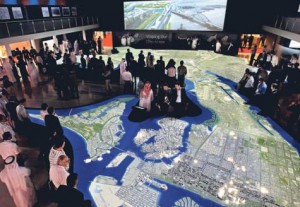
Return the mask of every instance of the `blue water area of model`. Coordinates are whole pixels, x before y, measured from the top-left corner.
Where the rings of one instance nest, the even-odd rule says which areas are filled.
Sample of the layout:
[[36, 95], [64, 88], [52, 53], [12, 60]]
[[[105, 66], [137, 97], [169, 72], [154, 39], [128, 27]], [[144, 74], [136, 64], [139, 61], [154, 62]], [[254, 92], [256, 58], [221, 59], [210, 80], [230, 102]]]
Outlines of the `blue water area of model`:
[[[122, 185], [122, 179], [127, 169], [134, 159], [132, 156], [128, 156], [116, 167], [107, 168], [107, 165], [118, 156], [121, 152], [132, 152], [143, 160], [153, 162], [163, 162], [170, 164], [176, 156], [187, 151], [188, 143], [188, 133], [190, 132], [192, 124], [200, 124], [207, 120], [211, 120], [213, 113], [199, 104], [199, 101], [195, 93], [193, 92], [194, 86], [193, 82], [187, 80], [186, 89], [188, 97], [197, 105], [202, 108], [202, 114], [195, 117], [184, 117], [180, 119], [188, 123], [188, 125], [184, 130], [182, 147], [179, 148], [179, 153], [171, 158], [164, 158], [160, 160], [145, 160], [145, 153], [141, 152], [141, 147], [134, 144], [133, 139], [137, 134], [140, 129], [148, 129], [159, 130], [160, 127], [157, 123], [162, 117], [151, 118], [140, 123], [132, 122], [128, 120], [128, 116], [134, 106], [138, 100], [132, 96], [121, 96], [96, 104], [77, 108], [58, 110], [55, 112], [60, 116], [68, 116], [94, 109], [97, 107], [113, 102], [121, 98], [132, 97], [132, 100], [125, 103], [125, 108], [124, 112], [120, 117], [125, 132], [118, 145], [110, 149], [109, 153], [103, 155], [101, 161], [93, 161], [89, 163], [84, 162], [85, 159], [89, 158], [86, 141], [83, 137], [71, 129], [64, 127], [64, 134], [70, 141], [73, 147], [74, 153], [74, 172], [79, 173], [79, 180], [78, 189], [85, 194], [85, 198], [93, 201], [89, 189], [91, 182], [99, 175], [110, 176], [117, 180], [117, 185]], [[175, 202], [185, 197], [189, 197], [201, 206], [212, 207], [221, 206], [221, 205], [213, 201], [203, 198], [197, 194], [183, 188], [160, 180], [155, 180], [168, 186], [168, 190], [164, 191], [153, 186], [149, 186], [160, 192], [160, 197], [157, 205], [166, 207], [175, 206]], [[271, 122], [276, 130], [299, 151], [300, 147], [294, 140], [273, 122]], [[39, 119], [33, 118], [34, 122], [41, 124], [44, 122]], [[30, 114], [38, 114], [39, 110], [30, 110]], [[227, 83], [227, 81], [222, 80]]]

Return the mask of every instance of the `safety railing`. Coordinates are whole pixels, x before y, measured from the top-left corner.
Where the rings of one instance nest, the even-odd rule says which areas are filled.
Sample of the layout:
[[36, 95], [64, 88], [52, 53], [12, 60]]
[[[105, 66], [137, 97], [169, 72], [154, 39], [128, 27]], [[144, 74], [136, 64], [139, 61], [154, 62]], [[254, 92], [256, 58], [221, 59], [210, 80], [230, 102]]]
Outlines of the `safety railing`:
[[287, 17], [277, 16], [276, 20], [270, 25], [269, 26], [275, 27], [275, 28], [291, 32], [295, 33], [300, 34], [300, 17]]
[[94, 17], [87, 16], [85, 17], [69, 17], [57, 18], [47, 19], [29, 20], [19, 21], [1, 22], [0, 25], [0, 38], [4, 38], [23, 35], [33, 34], [37, 33], [57, 30], [62, 29], [66, 29], [70, 28], [90, 25], [99, 24], [99, 20], [98, 17]]

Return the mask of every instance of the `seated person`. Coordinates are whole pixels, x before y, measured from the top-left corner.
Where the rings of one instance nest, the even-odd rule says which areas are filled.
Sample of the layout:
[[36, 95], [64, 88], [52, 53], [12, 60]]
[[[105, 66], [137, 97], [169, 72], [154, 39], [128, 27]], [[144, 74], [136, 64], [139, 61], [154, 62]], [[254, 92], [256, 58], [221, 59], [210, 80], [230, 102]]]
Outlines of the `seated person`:
[[253, 76], [251, 72], [250, 71], [246, 71], [246, 81], [244, 86], [240, 88], [239, 87], [239, 91], [243, 94], [248, 97], [251, 97], [253, 95], [254, 89], [254, 81], [255, 81]]
[[295, 126], [299, 125], [300, 115], [300, 99], [295, 101], [294, 101], [289, 104], [287, 109], [291, 112], [289, 119], [287, 124], [289, 128], [293, 129], [294, 126], [297, 125]]
[[150, 112], [151, 110], [151, 104], [154, 98], [153, 94], [153, 90], [151, 88], [151, 83], [147, 81], [146, 81], [144, 85], [142, 90], [140, 91], [139, 98], [140, 99], [139, 102], [139, 106], [146, 109], [147, 112]]
[[176, 82], [175, 85], [175, 89], [173, 89], [172, 93], [172, 97], [171, 104], [173, 108], [172, 116], [179, 118], [183, 116], [187, 110], [189, 104], [185, 89], [181, 87], [179, 82]]
[[155, 100], [155, 105], [157, 108], [158, 114], [163, 115], [164, 115], [168, 114], [170, 107], [171, 100], [172, 96], [171, 91], [169, 88], [167, 83], [165, 83], [162, 85], [162, 89], [160, 89], [157, 96]]
[[151, 87], [151, 83], [148, 81], [146, 81], [144, 85], [139, 94], [139, 102], [133, 108], [132, 112], [129, 114], [128, 119], [132, 121], [136, 121], [139, 122], [144, 120], [151, 115], [152, 111], [152, 102], [154, 99], [153, 91], [152, 91]]
[[173, 111], [170, 115], [176, 118], [179, 118], [183, 116], [196, 116], [201, 114], [202, 112], [202, 110], [191, 101], [187, 96], [185, 89], [181, 87], [180, 82], [177, 81], [175, 84], [175, 88], [172, 93], [171, 104], [172, 108], [173, 106]]
[[264, 78], [259, 78], [259, 82], [257, 86], [257, 88], [253, 96], [251, 97], [250, 97], [249, 101], [244, 104], [247, 104], [258, 105], [258, 107], [263, 100], [264, 94], [266, 93], [267, 89], [267, 84], [265, 82]]
[[237, 89], [239, 90], [244, 87], [247, 81], [247, 76], [248, 78], [247, 74], [251, 71], [250, 70], [248, 67], [245, 71], [245, 72], [243, 76], [240, 81], [239, 81], [237, 85]]
[[263, 101], [260, 106], [261, 110], [258, 114], [264, 116], [271, 116], [271, 118], [278, 109], [279, 91], [279, 87], [277, 83], [273, 83], [271, 86], [270, 91], [270, 93], [266, 93], [265, 96], [264, 100], [268, 100], [267, 101]]

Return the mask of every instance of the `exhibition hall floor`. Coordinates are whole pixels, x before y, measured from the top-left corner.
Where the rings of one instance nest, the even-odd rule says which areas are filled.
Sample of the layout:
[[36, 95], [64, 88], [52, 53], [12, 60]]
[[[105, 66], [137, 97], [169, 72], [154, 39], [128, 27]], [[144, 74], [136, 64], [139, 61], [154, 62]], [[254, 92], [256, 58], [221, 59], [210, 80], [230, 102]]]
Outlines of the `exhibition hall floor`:
[[[96, 206], [133, 206], [138, 207], [201, 206], [205, 207], [214, 206], [234, 206], [238, 204], [245, 206], [300, 206], [300, 162], [299, 153], [300, 145], [275, 123], [270, 119], [257, 115], [258, 108], [243, 104], [245, 100], [234, 89], [235, 84], [241, 77], [247, 65], [243, 60], [236, 57], [225, 56], [216, 54], [212, 51], [144, 50], [145, 54], [151, 51], [157, 60], [162, 55], [167, 64], [168, 58], [174, 58], [177, 64], [183, 59], [188, 69], [186, 89], [189, 98], [203, 110], [202, 114], [196, 117], [184, 117], [180, 119], [161, 117], [152, 118], [140, 123], [133, 123], [127, 119], [132, 107], [139, 100], [134, 96], [119, 96], [94, 105], [65, 109], [56, 111], [64, 127], [64, 132], [74, 147], [74, 171], [79, 174], [79, 183], [78, 188], [84, 193], [86, 198], [93, 200]], [[111, 56], [116, 65], [126, 53], [126, 48], [117, 48], [121, 53]], [[34, 122], [42, 123], [38, 110], [29, 110]], [[131, 49], [136, 58], [140, 50]]]

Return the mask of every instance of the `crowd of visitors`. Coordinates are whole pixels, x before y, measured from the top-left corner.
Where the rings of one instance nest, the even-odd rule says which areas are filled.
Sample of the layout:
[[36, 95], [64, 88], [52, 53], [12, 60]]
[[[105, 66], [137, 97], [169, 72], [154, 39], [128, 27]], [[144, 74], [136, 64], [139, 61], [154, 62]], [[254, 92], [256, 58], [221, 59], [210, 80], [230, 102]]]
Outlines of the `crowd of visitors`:
[[174, 59], [170, 59], [166, 65], [162, 56], [155, 62], [155, 56], [149, 52], [145, 58], [144, 51], [140, 51], [137, 62], [129, 48], [125, 56], [121, 61], [119, 66], [120, 76], [120, 84], [123, 85], [125, 94], [137, 94], [139, 98], [139, 101], [137, 105], [133, 107], [133, 110], [129, 116], [129, 119], [133, 121], [141, 121], [151, 116], [161, 115], [165, 115], [179, 118], [186, 115], [193, 116], [201, 114], [201, 109], [194, 104], [187, 96], [184, 87], [186, 85], [185, 80], [187, 74], [187, 70], [183, 60], [179, 62], [181, 63], [177, 68]]
[[[31, 147], [39, 147], [40, 154], [35, 159], [45, 163], [49, 170], [49, 183], [54, 185], [51, 189], [53, 192], [51, 201], [59, 204], [59, 206], [76, 206], [80, 207], [91, 206], [91, 201], [85, 201], [82, 194], [76, 189], [77, 175], [73, 173], [73, 155], [72, 148], [64, 135], [63, 129], [53, 107], [43, 103], [41, 106], [41, 116], [44, 121], [44, 125], [40, 125], [32, 122], [28, 112], [25, 106], [27, 100], [23, 98], [18, 100], [4, 88], [1, 88], [0, 103], [0, 155], [4, 162], [4, 168], [0, 173], [0, 179], [7, 187], [8, 191], [12, 198], [16, 206], [29, 207], [34, 206], [37, 201], [36, 191], [30, 177], [31, 173], [30, 169], [25, 166], [28, 158], [19, 147], [19, 143], [23, 143], [25, 138]], [[71, 197], [75, 195], [80, 196], [75, 199]]]
[[[250, 99], [245, 103], [257, 106], [262, 110], [258, 113], [262, 115], [274, 117], [281, 108], [279, 100], [280, 97], [288, 97], [293, 94], [298, 94], [300, 91], [300, 71], [298, 55], [295, 54], [288, 57], [282, 57], [280, 61], [275, 51], [267, 51], [266, 45], [263, 49], [261, 53], [260, 52], [255, 60], [256, 45], [254, 45], [252, 51], [249, 63], [250, 67], [246, 69], [244, 74], [237, 87], [240, 92]], [[300, 113], [299, 100], [297, 99], [291, 102], [288, 108], [291, 114], [286, 127], [299, 128], [300, 124], [299, 115]]]
[[22, 51], [17, 48], [11, 53], [14, 55], [2, 60], [1, 66], [0, 66], [4, 74], [2, 79], [4, 88], [14, 95], [14, 84], [22, 82], [26, 93], [26, 89], [38, 86], [54, 79], [55, 88], [59, 99], [63, 99], [67, 100], [71, 98], [79, 98], [76, 73], [76, 55], [74, 50], [70, 48], [63, 53], [63, 64], [58, 65], [56, 61], [62, 57], [62, 52], [54, 43], [53, 50], [49, 50], [49, 46], [45, 42], [38, 53], [32, 46], [30, 52], [24, 47]]

